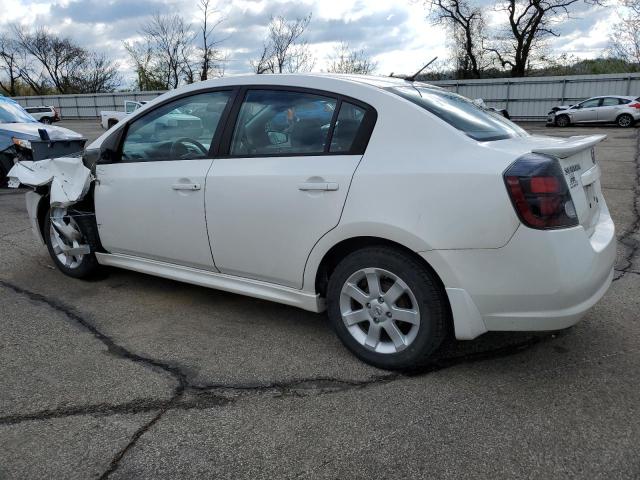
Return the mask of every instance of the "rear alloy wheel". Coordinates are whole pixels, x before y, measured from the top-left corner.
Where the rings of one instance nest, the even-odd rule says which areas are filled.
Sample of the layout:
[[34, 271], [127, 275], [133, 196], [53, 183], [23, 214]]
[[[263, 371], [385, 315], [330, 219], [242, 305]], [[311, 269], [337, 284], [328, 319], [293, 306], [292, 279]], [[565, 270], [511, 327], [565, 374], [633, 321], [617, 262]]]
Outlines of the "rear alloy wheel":
[[557, 127], [566, 127], [569, 125], [570, 121], [569, 117], [566, 115], [561, 115], [557, 117], [555, 122]]
[[632, 116], [628, 114], [622, 114], [617, 118], [616, 122], [619, 127], [626, 128], [633, 126], [634, 122], [634, 120]]
[[85, 278], [91, 276], [98, 268], [98, 264], [91, 247], [91, 243], [88, 239], [92, 232], [86, 231], [88, 223], [77, 219], [70, 215], [66, 208], [51, 208], [45, 219], [45, 239], [51, 257], [62, 272], [76, 278]]
[[448, 306], [441, 288], [431, 272], [411, 256], [390, 248], [371, 247], [349, 254], [338, 266], [330, 277], [327, 295], [329, 316], [335, 330], [344, 344], [361, 359], [377, 367], [387, 369], [405, 369], [424, 364], [432, 353], [439, 347], [446, 334]]
[[39, 121], [44, 124], [48, 124], [47, 125], [52, 123], [50, 118], [46, 117], [43, 118]]

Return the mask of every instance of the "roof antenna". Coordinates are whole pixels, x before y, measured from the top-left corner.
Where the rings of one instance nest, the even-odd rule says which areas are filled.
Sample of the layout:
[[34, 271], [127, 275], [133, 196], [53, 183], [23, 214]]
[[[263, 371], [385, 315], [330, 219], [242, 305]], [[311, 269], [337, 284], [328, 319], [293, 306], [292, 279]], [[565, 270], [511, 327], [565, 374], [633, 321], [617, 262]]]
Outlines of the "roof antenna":
[[410, 76], [405, 78], [405, 80], [410, 82], [414, 82], [417, 76], [423, 71], [437, 59], [438, 57], [436, 56], [419, 70], [417, 72]]

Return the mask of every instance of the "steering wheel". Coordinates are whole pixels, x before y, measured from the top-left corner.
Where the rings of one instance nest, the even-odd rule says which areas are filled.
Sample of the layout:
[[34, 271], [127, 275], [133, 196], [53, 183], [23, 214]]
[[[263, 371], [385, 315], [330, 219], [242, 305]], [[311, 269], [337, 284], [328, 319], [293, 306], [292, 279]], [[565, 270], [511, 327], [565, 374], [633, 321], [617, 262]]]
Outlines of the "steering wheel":
[[204, 147], [201, 143], [194, 139], [187, 137], [183, 137], [174, 141], [171, 146], [170, 151], [170, 158], [175, 158], [177, 154], [177, 146], [180, 145], [186, 150], [185, 144], [190, 144], [194, 146], [204, 155], [208, 155], [208, 149]]

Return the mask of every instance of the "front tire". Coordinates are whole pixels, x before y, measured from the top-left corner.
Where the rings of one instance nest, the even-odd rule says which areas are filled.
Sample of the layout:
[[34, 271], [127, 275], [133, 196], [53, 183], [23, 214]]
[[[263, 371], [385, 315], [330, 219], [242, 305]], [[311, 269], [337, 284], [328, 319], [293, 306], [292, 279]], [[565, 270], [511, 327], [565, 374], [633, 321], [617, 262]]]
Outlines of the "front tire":
[[328, 315], [333, 327], [343, 344], [363, 361], [379, 368], [391, 370], [404, 370], [426, 364], [431, 356], [438, 348], [446, 336], [449, 322], [449, 309], [445, 294], [433, 272], [416, 259], [402, 251], [386, 247], [368, 247], [350, 254], [340, 262], [330, 277], [327, 291]]
[[44, 224], [44, 234], [46, 243], [50, 256], [60, 271], [69, 276], [76, 278], [89, 278], [97, 272], [99, 265], [94, 253], [97, 243], [97, 231], [94, 231], [93, 223], [86, 217], [75, 216], [78, 212], [68, 211], [64, 208], [50, 208], [45, 215]]
[[44, 117], [39, 121], [44, 124], [49, 125], [52, 123], [51, 119], [47, 117]]
[[624, 128], [628, 128], [633, 126], [634, 124], [634, 119], [631, 115], [627, 114], [622, 114], [616, 119], [616, 123], [619, 127]]
[[556, 126], [563, 128], [569, 126], [570, 122], [569, 116], [565, 115], [558, 115], [555, 121]]

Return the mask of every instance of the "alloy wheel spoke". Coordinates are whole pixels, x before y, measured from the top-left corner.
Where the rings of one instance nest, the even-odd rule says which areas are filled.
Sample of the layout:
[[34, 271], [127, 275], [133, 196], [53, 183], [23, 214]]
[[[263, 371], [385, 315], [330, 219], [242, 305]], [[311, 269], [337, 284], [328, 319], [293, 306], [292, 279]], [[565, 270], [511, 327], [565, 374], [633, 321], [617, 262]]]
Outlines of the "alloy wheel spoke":
[[378, 298], [381, 294], [380, 279], [378, 274], [374, 270], [366, 271], [366, 278], [368, 286], [369, 292], [369, 296], [372, 298]]
[[393, 285], [385, 292], [384, 296], [386, 300], [389, 305], [394, 305], [397, 300], [404, 294], [405, 290], [403, 286], [396, 280]]
[[370, 298], [359, 288], [355, 284], [350, 283], [344, 288], [343, 292], [358, 303], [364, 307]]
[[392, 306], [391, 310], [392, 314], [392, 318], [397, 321], [401, 321], [415, 325], [420, 325], [419, 316], [417, 311], [412, 309], [405, 309]]
[[370, 321], [370, 317], [368, 312], [364, 307], [363, 309], [352, 311], [348, 313], [343, 314], [343, 319], [347, 326], [352, 326], [356, 324], [360, 323], [364, 321]]
[[383, 327], [392, 341], [397, 350], [406, 346], [405, 337], [400, 330], [397, 325], [393, 321], [389, 321], [384, 323]]
[[379, 324], [371, 322], [365, 342], [365, 346], [366, 345], [372, 348], [376, 348], [380, 340], [381, 328]]

